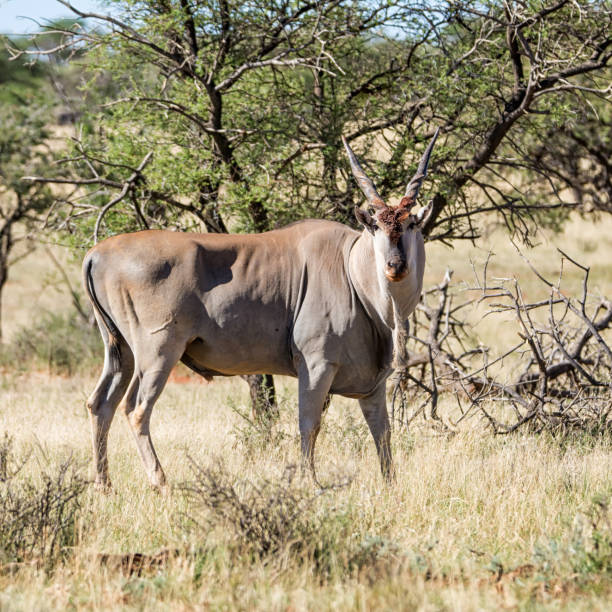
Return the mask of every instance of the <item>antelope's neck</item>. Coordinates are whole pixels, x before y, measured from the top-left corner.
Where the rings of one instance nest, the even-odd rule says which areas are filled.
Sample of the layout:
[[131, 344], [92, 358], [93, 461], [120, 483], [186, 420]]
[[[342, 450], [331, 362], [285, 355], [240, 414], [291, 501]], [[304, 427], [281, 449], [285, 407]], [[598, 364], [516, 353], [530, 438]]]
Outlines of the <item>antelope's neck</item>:
[[361, 235], [352, 248], [349, 261], [349, 273], [354, 287], [361, 301], [371, 316], [374, 312], [390, 330], [395, 328], [395, 310], [399, 319], [405, 321], [416, 307], [421, 296], [424, 265], [424, 250], [420, 241], [408, 262], [408, 273], [402, 281], [396, 282], [391, 282], [384, 276], [384, 262], [378, 261], [371, 236], [367, 231], [363, 231]]

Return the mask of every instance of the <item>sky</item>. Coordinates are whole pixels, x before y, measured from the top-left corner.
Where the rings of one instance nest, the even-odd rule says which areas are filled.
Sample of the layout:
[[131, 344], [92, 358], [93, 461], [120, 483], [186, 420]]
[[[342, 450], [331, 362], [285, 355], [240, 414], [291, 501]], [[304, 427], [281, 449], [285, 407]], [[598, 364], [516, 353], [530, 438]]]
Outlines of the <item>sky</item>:
[[[43, 25], [46, 20], [70, 16], [72, 12], [55, 0], [0, 0], [0, 34], [24, 34], [40, 29], [34, 19]], [[107, 13], [101, 6], [100, 0], [72, 0], [72, 5], [80, 10]]]

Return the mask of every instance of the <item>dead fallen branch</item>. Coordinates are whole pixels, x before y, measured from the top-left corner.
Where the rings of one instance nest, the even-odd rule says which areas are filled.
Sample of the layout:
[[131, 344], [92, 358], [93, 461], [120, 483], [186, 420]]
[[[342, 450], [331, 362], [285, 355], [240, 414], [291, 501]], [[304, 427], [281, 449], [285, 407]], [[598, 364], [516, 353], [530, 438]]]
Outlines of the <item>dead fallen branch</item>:
[[[532, 272], [548, 293], [547, 298], [529, 302], [516, 278], [490, 279], [487, 260], [480, 275], [474, 270], [475, 283], [468, 287], [452, 287], [451, 282], [452, 271], [448, 271], [440, 284], [424, 292], [422, 300], [412, 319], [409, 343], [414, 348], [395, 373], [392, 395], [392, 416], [395, 423], [409, 425], [419, 414], [440, 421], [437, 409], [441, 390], [453, 394], [460, 411], [458, 420], [444, 424], [450, 428], [470, 415], [480, 414], [496, 433], [510, 433], [526, 425], [537, 432], [546, 429], [609, 429], [612, 424], [612, 351], [602, 331], [612, 328], [612, 302], [605, 297], [594, 295], [589, 289], [589, 269], [561, 251], [560, 274], [555, 282], [548, 280], [527, 260]], [[466, 309], [484, 305], [488, 308], [483, 317], [510, 313], [516, 324], [517, 342], [495, 358], [490, 347], [477, 343], [471, 333]], [[579, 296], [570, 296], [561, 288], [566, 264], [577, 267], [582, 275], [582, 290]], [[416, 409], [408, 410], [416, 395], [422, 398]], [[507, 369], [500, 368], [502, 361]]]

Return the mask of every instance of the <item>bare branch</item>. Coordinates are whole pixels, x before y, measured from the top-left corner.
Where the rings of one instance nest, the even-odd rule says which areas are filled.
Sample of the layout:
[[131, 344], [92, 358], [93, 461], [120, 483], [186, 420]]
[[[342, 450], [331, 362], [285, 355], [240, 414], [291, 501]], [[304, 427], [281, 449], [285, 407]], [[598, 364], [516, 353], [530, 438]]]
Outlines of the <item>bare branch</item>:
[[[535, 274], [549, 289], [549, 299], [527, 303], [516, 279], [496, 279], [492, 284], [487, 277], [487, 261], [481, 278], [475, 273], [476, 285], [469, 290], [481, 292], [480, 302], [490, 303], [488, 315], [511, 311], [515, 313], [521, 341], [495, 359], [489, 360], [489, 347], [464, 348], [462, 339], [466, 322], [456, 317], [460, 309], [447, 307], [452, 297], [448, 273], [442, 283], [424, 292], [422, 302], [415, 313], [414, 332], [409, 338], [425, 348], [425, 352], [411, 353], [394, 376], [393, 410], [406, 425], [406, 395], [419, 390], [424, 391], [435, 415], [439, 391], [453, 391], [462, 414], [456, 424], [465, 418], [467, 412], [478, 409], [497, 434], [509, 434], [529, 423], [531, 427], [581, 427], [593, 421], [612, 427], [612, 360], [609, 347], [599, 332], [612, 327], [612, 303], [604, 298], [596, 301], [593, 315], [589, 315], [587, 306], [593, 299], [588, 289], [588, 267], [562, 254], [584, 272], [582, 294], [579, 298], [569, 297], [561, 290], [562, 270], [556, 285], [547, 280], [526, 260]], [[500, 374], [494, 375], [491, 367], [509, 358], [514, 358], [509, 381], [501, 381]], [[508, 423], [498, 417], [496, 406], [512, 406], [516, 416], [515, 423]], [[542, 325], [532, 317], [540, 311], [548, 311], [548, 325]], [[470, 406], [466, 412], [462, 407], [461, 397], [467, 397]], [[472, 362], [480, 357], [483, 364], [473, 368]], [[432, 306], [428, 300], [437, 296], [438, 304]], [[426, 371], [434, 378], [426, 384]], [[409, 372], [420, 368], [419, 377]]]
[[100, 211], [96, 220], [94, 231], [94, 244], [97, 244], [100, 226], [103, 219], [107, 212], [127, 195], [130, 189], [132, 189], [136, 182], [142, 178], [142, 172], [153, 156], [153, 152], [149, 151], [138, 166], [133, 173], [124, 184], [119, 194], [106, 204]]

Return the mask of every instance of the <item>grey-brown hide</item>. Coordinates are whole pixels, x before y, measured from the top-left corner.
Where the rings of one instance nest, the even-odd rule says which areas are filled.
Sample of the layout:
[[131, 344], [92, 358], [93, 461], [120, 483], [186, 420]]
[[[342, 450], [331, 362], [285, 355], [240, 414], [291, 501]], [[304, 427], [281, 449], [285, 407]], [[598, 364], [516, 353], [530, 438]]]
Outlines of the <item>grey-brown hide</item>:
[[[104, 488], [110, 487], [107, 456], [108, 430], [118, 405], [126, 416], [151, 484], [161, 488], [166, 479], [150, 439], [150, 421], [152, 409], [174, 365], [180, 360], [203, 376], [267, 373], [297, 376], [302, 460], [314, 472], [314, 449], [326, 396], [331, 393], [357, 398], [376, 444], [383, 474], [389, 478], [392, 472], [389, 424], [385, 399], [385, 382], [391, 370], [392, 336], [397, 320], [404, 322], [420, 300], [425, 257], [419, 217], [407, 213], [399, 237], [369, 227], [361, 233], [338, 223], [321, 220], [302, 221], [278, 230], [252, 235], [223, 235], [146, 231], [109, 238], [89, 251], [83, 265], [85, 287], [92, 302], [106, 349], [103, 373], [87, 404], [91, 415], [96, 484]], [[390, 248], [401, 249], [405, 257], [400, 279], [389, 279], [387, 267]], [[381, 207], [371, 223], [384, 227]]]

